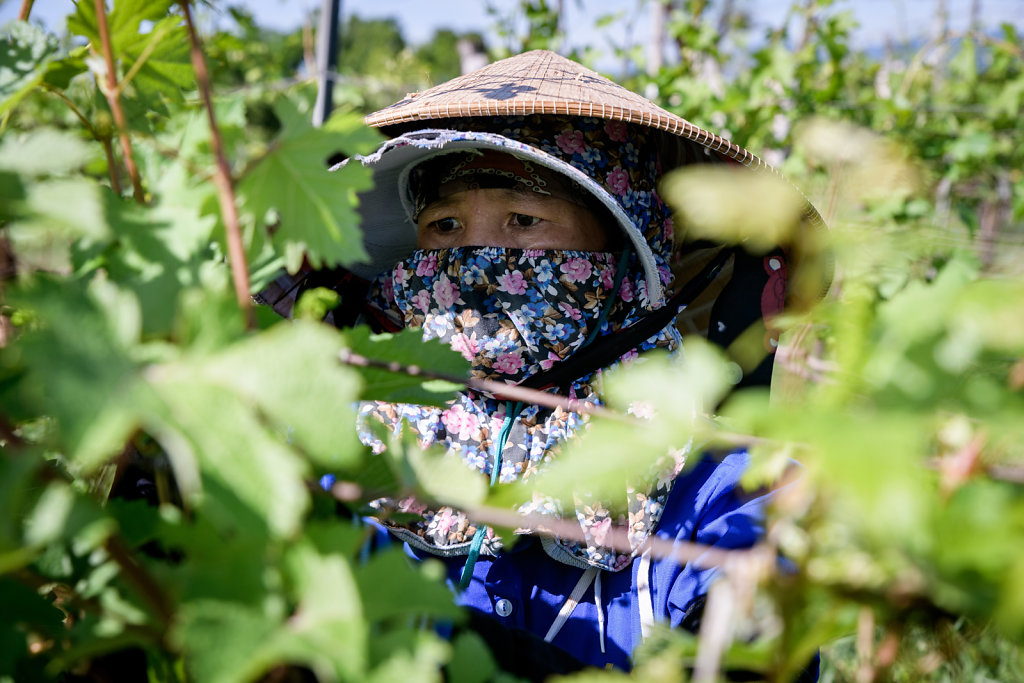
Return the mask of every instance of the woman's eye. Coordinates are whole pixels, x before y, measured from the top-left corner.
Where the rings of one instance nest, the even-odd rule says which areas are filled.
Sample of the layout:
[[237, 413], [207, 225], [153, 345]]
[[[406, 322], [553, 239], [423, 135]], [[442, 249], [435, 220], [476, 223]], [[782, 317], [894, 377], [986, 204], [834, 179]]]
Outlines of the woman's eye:
[[541, 221], [541, 219], [537, 217], [519, 213], [512, 213], [512, 220], [515, 225], [519, 227], [532, 227]]
[[459, 227], [458, 221], [452, 217], [446, 217], [448, 218], [443, 218], [432, 221], [427, 226], [438, 232], [443, 233], [451, 232], [455, 230]]

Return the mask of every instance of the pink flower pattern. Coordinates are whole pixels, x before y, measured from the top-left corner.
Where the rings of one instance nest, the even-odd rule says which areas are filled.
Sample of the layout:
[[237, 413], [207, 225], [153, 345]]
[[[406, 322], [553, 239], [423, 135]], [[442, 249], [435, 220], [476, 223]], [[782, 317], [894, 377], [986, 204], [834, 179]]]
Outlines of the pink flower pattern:
[[604, 129], [610, 140], [616, 142], [625, 142], [628, 138], [628, 130], [625, 122], [616, 120], [610, 120], [605, 123]]
[[442, 413], [441, 419], [443, 423], [451, 433], [456, 434], [460, 440], [469, 440], [477, 430], [479, 426], [479, 421], [477, 416], [466, 410], [463, 406], [456, 404]]
[[617, 167], [608, 174], [606, 179], [609, 187], [616, 194], [622, 196], [628, 194], [630, 190], [629, 179], [629, 175], [621, 168]]
[[560, 266], [560, 270], [565, 274], [567, 280], [574, 283], [578, 282], [582, 282], [588, 279], [592, 272], [592, 267], [590, 261], [582, 258], [570, 258], [565, 263]]
[[515, 295], [520, 295], [525, 293], [527, 289], [526, 281], [522, 273], [518, 270], [514, 270], [496, 277], [500, 291]]
[[417, 264], [416, 275], [420, 277], [430, 277], [436, 272], [437, 264], [436, 255], [432, 258], [425, 258]]
[[461, 353], [467, 361], [472, 361], [480, 349], [475, 333], [471, 336], [464, 333], [458, 333], [452, 337], [450, 344], [452, 349]]
[[585, 147], [583, 132], [577, 130], [567, 129], [556, 137], [556, 143], [561, 150], [567, 154], [574, 154], [582, 152]]
[[517, 353], [503, 353], [494, 361], [493, 369], [500, 373], [512, 375], [517, 373], [523, 367], [523, 358]]
[[458, 284], [449, 279], [446, 274], [442, 274], [434, 284], [433, 291], [433, 298], [439, 307], [444, 308], [450, 308], [458, 299], [460, 290]]

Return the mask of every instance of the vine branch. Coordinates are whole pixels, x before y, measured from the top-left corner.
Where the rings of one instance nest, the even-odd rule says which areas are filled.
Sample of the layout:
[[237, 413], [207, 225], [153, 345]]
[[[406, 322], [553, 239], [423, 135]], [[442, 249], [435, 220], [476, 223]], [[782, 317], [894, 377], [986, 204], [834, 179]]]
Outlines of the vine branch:
[[30, 15], [34, 2], [34, 0], [22, 0], [22, 4], [20, 9], [18, 18], [22, 21], [27, 21]]
[[121, 195], [121, 184], [117, 169], [110, 136], [101, 136], [88, 119], [67, 95], [60, 90], [48, 84], [43, 84], [46, 91], [60, 98], [71, 110], [95, 140], [99, 141], [104, 150], [107, 162], [108, 170], [112, 188], [117, 195]]
[[106, 97], [116, 124], [124, 158], [125, 165], [132, 183], [134, 199], [141, 204], [145, 204], [145, 199], [138, 170], [135, 164], [125, 116], [121, 104], [105, 6], [105, 0], [94, 0], [103, 55], [106, 67], [105, 85], [100, 86]]
[[553, 409], [560, 409], [581, 414], [589, 414], [624, 421], [633, 421], [630, 417], [621, 415], [602, 406], [548, 392], [480, 378], [469, 378], [432, 371], [413, 365], [405, 365], [395, 362], [389, 362], [368, 358], [344, 348], [339, 354], [340, 361], [346, 365], [381, 369], [393, 373], [439, 380], [461, 385], [470, 389], [489, 393], [502, 398], [534, 404]]
[[[685, 541], [664, 539], [651, 535], [644, 544], [654, 558], [670, 558], [681, 564], [691, 563], [703, 568], [716, 566], [726, 569], [740, 562], [760, 562], [769, 557], [773, 563], [776, 556], [775, 550], [766, 543], [743, 549], [724, 549]], [[507, 510], [486, 506], [478, 506], [464, 509], [465, 514], [472, 519], [490, 526], [510, 528], [527, 531], [532, 534], [584, 543], [590, 543], [578, 521], [571, 519], [558, 519], [535, 514], [523, 515], [513, 510]], [[347, 503], [379, 497], [367, 492], [355, 482], [337, 481], [330, 487], [330, 493], [336, 500]], [[633, 553], [634, 549], [629, 540], [628, 527], [624, 525], [611, 525], [601, 545], [621, 553]]]
[[131, 584], [153, 609], [164, 624], [170, 624], [174, 616], [174, 609], [171, 603], [160, 584], [137, 562], [122, 540], [117, 536], [110, 536], [103, 547], [120, 568], [127, 582]]
[[179, 0], [185, 17], [191, 48], [191, 58], [201, 98], [207, 113], [212, 145], [216, 160], [216, 171], [214, 175], [222, 215], [225, 225], [229, 259], [237, 301], [251, 330], [257, 327], [250, 294], [250, 283], [234, 191], [230, 174], [230, 169], [224, 152], [222, 140], [215, 115], [206, 60], [193, 21], [190, 9], [190, 0]]

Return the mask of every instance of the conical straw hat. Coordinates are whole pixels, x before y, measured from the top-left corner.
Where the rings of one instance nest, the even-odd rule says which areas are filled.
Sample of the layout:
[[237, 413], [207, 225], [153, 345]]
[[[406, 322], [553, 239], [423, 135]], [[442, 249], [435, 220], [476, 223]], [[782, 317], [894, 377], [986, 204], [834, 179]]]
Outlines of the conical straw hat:
[[[698, 144], [721, 158], [761, 171], [781, 176], [780, 172], [746, 149], [695, 125], [585, 67], [551, 51], [533, 50], [497, 62], [418, 93], [410, 93], [400, 101], [365, 117], [366, 125], [381, 128], [414, 122], [467, 117], [528, 115], [537, 114], [583, 116], [625, 121], [650, 127]], [[811, 225], [821, 228], [824, 224], [816, 208], [804, 197], [804, 217]]]
[[465, 117], [544, 114], [594, 117], [635, 123], [668, 132], [697, 143], [724, 157], [746, 166], [770, 168], [765, 162], [747, 150], [695, 125], [577, 63], [548, 50], [535, 50], [502, 60], [419, 93], [410, 93], [402, 100], [365, 118], [369, 126], [383, 127], [417, 121]]

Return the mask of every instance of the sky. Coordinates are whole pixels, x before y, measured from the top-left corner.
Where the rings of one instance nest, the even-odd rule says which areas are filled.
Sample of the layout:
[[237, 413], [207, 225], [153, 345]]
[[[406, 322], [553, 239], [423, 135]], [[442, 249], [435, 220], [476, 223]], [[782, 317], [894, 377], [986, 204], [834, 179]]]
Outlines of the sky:
[[[1024, 0], [835, 0], [835, 10], [851, 10], [860, 26], [854, 36], [855, 48], [882, 44], [887, 38], [898, 42], [933, 33], [936, 3], [944, 1], [948, 9], [951, 30], [961, 31], [967, 28], [972, 2], [979, 2], [984, 24], [990, 28], [1007, 21], [1024, 31]], [[495, 7], [500, 12], [510, 12], [517, 4], [516, 0], [341, 0], [343, 15], [356, 14], [363, 18], [393, 17], [398, 20], [406, 39], [412, 43], [426, 42], [437, 28], [450, 28], [457, 31], [481, 31], [492, 45], [499, 41], [493, 28], [497, 19], [488, 14], [487, 6]], [[567, 39], [571, 46], [584, 47], [597, 36], [612, 36], [616, 42], [645, 43], [649, 32], [648, 15], [653, 0], [562, 0], [566, 15]], [[254, 13], [258, 24], [285, 30], [299, 26], [305, 16], [320, 6], [320, 0], [215, 0], [214, 6], [243, 5]], [[764, 27], [779, 25], [793, 0], [735, 0], [738, 8], [751, 11], [755, 22], [755, 34], [763, 33]], [[60, 30], [59, 22], [70, 10], [72, 0], [35, 0], [32, 14], [53, 30]], [[0, 25], [17, 16], [22, 0], [0, 0]], [[593, 27], [594, 18], [621, 11], [622, 17], [604, 34]], [[593, 46], [603, 51], [610, 49], [606, 37]]]

